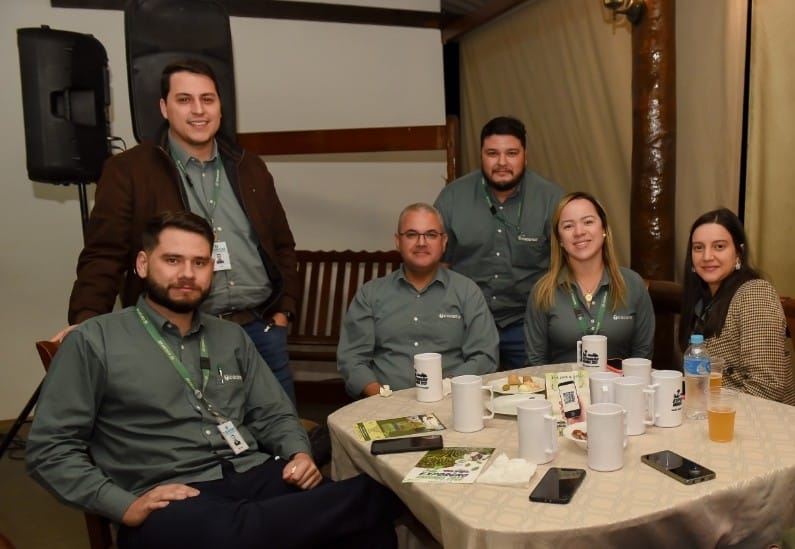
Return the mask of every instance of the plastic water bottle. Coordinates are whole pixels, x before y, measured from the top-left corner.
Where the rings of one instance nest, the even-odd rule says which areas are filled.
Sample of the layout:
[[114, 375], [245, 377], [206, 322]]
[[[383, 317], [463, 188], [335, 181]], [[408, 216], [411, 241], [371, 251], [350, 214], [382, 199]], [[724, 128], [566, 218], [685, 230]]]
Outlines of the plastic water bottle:
[[685, 401], [685, 409], [686, 417], [690, 419], [707, 419], [707, 403], [711, 366], [710, 358], [705, 348], [703, 334], [691, 334], [690, 345], [685, 352], [684, 357]]

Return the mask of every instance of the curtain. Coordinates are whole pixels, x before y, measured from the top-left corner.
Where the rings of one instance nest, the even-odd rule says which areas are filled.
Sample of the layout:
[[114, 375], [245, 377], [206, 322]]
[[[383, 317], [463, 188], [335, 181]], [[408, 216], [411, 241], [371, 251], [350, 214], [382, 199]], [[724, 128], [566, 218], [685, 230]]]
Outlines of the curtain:
[[[495, 115], [513, 115], [524, 121], [528, 130], [527, 167], [559, 183], [567, 191], [583, 190], [593, 194], [606, 206], [622, 264], [629, 265], [629, 199], [631, 184], [631, 29], [623, 17], [615, 22], [599, 0], [537, 0], [528, 2], [495, 21], [463, 37], [461, 44], [461, 98], [462, 160], [465, 171], [479, 168], [479, 133], [483, 124]], [[677, 3], [677, 195], [675, 272], [681, 271], [690, 224], [700, 214], [721, 204], [736, 210], [738, 204], [745, 38], [745, 0], [690, 0]]]

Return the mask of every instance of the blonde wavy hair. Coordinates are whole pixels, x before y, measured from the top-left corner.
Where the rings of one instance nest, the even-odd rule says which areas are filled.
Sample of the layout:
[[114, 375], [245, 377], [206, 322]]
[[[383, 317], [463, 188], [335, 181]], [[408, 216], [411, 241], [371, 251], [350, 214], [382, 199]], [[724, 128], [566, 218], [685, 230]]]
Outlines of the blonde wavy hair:
[[602, 248], [602, 259], [610, 277], [610, 307], [614, 311], [624, 304], [626, 296], [626, 285], [617, 262], [612, 233], [608, 223], [605, 209], [596, 198], [586, 192], [573, 192], [564, 196], [558, 204], [551, 221], [550, 267], [548, 272], [537, 283], [534, 290], [533, 299], [537, 308], [544, 311], [549, 311], [554, 304], [558, 280], [562, 274], [567, 291], [571, 291], [576, 283], [568, 267], [568, 254], [560, 243], [559, 230], [559, 224], [563, 208], [573, 201], [583, 199], [593, 204], [602, 223], [605, 236]]

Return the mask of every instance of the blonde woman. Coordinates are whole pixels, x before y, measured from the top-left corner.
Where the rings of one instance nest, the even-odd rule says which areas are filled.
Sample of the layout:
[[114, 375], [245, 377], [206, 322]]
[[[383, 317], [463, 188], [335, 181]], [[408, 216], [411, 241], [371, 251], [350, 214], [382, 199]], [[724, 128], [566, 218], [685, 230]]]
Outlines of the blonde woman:
[[609, 358], [641, 357], [652, 359], [655, 321], [652, 303], [643, 279], [631, 269], [617, 266], [612, 237], [604, 208], [593, 196], [583, 192], [573, 192], [563, 197], [557, 206], [552, 222], [550, 271], [536, 283], [529, 298], [525, 316], [525, 341], [529, 365], [576, 362], [576, 342], [584, 335], [598, 334], [607, 336]]

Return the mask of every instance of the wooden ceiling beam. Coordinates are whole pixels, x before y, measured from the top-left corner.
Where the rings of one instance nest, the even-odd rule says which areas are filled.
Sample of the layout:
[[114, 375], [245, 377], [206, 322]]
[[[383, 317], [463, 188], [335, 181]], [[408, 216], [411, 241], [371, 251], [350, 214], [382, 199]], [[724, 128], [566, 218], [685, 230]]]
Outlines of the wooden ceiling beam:
[[[219, 0], [226, 8], [230, 16], [299, 20], [392, 26], [428, 28], [440, 29], [449, 18], [437, 12], [432, 12], [319, 3], [320, 2], [302, 2], [282, 0]], [[51, 6], [58, 8], [70, 8], [124, 10], [126, 0], [51, 0]]]

